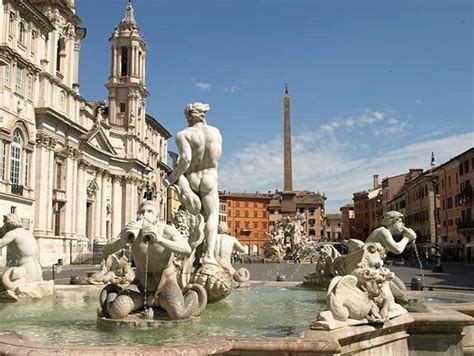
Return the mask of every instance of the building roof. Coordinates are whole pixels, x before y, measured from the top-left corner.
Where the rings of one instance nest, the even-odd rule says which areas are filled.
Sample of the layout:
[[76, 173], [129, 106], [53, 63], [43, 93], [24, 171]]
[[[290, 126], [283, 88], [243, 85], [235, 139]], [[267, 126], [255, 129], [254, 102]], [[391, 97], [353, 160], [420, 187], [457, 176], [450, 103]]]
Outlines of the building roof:
[[474, 147], [472, 147], [467, 150], [452, 158], [446, 162], [433, 168], [434, 172], [435, 171], [438, 169], [442, 168], [442, 167], [452, 163], [452, 162], [456, 160], [462, 156], [470, 153], [474, 154]]
[[171, 133], [152, 116], [149, 114], [145, 114], [145, 118], [148, 120], [150, 120], [153, 124], [160, 132], [165, 138], [165, 139], [169, 139], [172, 136]]
[[273, 198], [274, 194], [270, 193], [263, 193], [257, 192], [253, 193], [241, 192], [234, 192], [220, 191], [219, 193], [219, 197], [224, 199], [225, 198], [247, 199], [260, 199], [269, 200]]
[[[327, 197], [319, 193], [304, 190], [302, 191], [294, 191], [295, 195], [294, 197], [296, 205], [311, 205], [323, 204]], [[272, 200], [270, 202], [269, 206], [277, 208], [281, 206], [281, 196], [277, 190], [272, 196]]]

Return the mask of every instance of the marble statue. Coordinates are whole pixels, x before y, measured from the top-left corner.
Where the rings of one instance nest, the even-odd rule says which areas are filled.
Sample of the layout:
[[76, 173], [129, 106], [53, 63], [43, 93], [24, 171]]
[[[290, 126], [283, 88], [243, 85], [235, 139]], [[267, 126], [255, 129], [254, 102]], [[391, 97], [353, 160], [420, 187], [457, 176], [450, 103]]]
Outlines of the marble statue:
[[166, 317], [172, 320], [187, 319], [200, 315], [207, 303], [207, 293], [201, 285], [189, 284], [181, 289], [178, 282], [178, 274], [175, 264], [175, 255], [189, 256], [191, 252], [191, 247], [183, 236], [175, 227], [167, 225], [158, 219], [158, 208], [152, 201], [146, 201], [141, 204], [137, 221], [129, 222], [118, 238], [108, 243], [104, 248], [104, 255], [109, 255], [125, 247], [128, 242], [136, 265], [136, 276], [133, 282], [123, 289], [115, 284], [109, 284], [102, 290], [100, 298], [102, 316], [112, 319], [123, 319], [133, 312], [144, 311], [146, 319], [151, 319], [164, 313]]
[[125, 254], [125, 250], [121, 248], [118, 252], [111, 254], [101, 262], [101, 270], [97, 272], [90, 276], [87, 280], [89, 284], [108, 284], [106, 283], [124, 284], [132, 282], [135, 278], [135, 274], [131, 267], [128, 259]]
[[326, 288], [328, 287], [331, 281], [336, 275], [333, 265], [335, 259], [341, 255], [337, 249], [333, 245], [329, 244], [326, 244], [319, 247], [319, 255], [316, 261], [316, 271], [304, 277], [303, 284]]
[[245, 247], [240, 243], [236, 237], [228, 234], [228, 225], [224, 222], [220, 222], [218, 229], [218, 236], [215, 254], [219, 265], [228, 270], [232, 276], [234, 281], [234, 287], [236, 288], [249, 287], [250, 272], [245, 268], [241, 268], [236, 271], [231, 262], [233, 251], [241, 252], [241, 253], [245, 252]]
[[332, 279], [327, 290], [327, 305], [330, 310], [319, 313], [316, 321], [312, 323], [312, 329], [333, 329], [345, 326], [372, 323], [381, 323], [408, 312], [403, 307], [396, 303], [390, 289], [390, 282], [395, 275], [383, 266], [386, 251], [380, 243], [366, 243], [362, 248], [346, 256], [341, 256], [335, 259], [334, 268], [337, 276]]
[[203, 265], [218, 266], [215, 251], [217, 237], [219, 204], [217, 170], [222, 151], [222, 138], [218, 129], [207, 124], [205, 117], [210, 108], [208, 104], [196, 102], [188, 104], [184, 111], [188, 124], [187, 128], [177, 133], [176, 138], [176, 144], [179, 150], [179, 157], [175, 168], [164, 180], [165, 187], [176, 185], [182, 204], [193, 214], [202, 213], [205, 220], [204, 232], [206, 244], [203, 259]]
[[[414, 230], [405, 226], [403, 220], [403, 214], [396, 211], [390, 211], [385, 213], [382, 222], [382, 226], [374, 230], [367, 239], [366, 242], [379, 242], [386, 250], [398, 255], [402, 253], [408, 244], [415, 243], [417, 236]], [[405, 284], [396, 276], [394, 276], [390, 284], [390, 288], [396, 300], [401, 301], [405, 301], [407, 298], [407, 293]], [[401, 238], [397, 243], [394, 237]]]
[[[416, 237], [416, 233], [412, 229], [405, 227], [402, 219], [404, 215], [396, 211], [390, 211], [385, 213], [382, 222], [382, 226], [374, 230], [367, 239], [366, 242], [379, 242], [386, 250], [396, 254], [401, 254], [407, 245], [415, 241]], [[393, 237], [402, 236], [401, 240], [397, 242]]]
[[[317, 319], [312, 325], [312, 329], [333, 329], [349, 325], [354, 325], [377, 322], [383, 322], [408, 312], [394, 300], [398, 293], [403, 294], [405, 286], [390, 270], [384, 267], [384, 260], [388, 251], [402, 253], [408, 242], [413, 242], [416, 236], [413, 230], [404, 226], [402, 219], [403, 215], [397, 212], [389, 212], [384, 215], [383, 226], [373, 231], [365, 243], [353, 241], [347, 255], [335, 258], [332, 265], [335, 276], [330, 283], [327, 294], [327, 305], [330, 310], [319, 313]], [[402, 235], [402, 241], [396, 242], [392, 237], [397, 234]]]
[[271, 230], [268, 241], [266, 241], [263, 247], [264, 258], [272, 262], [281, 262], [286, 259], [292, 259], [292, 256], [299, 255], [302, 262], [310, 262], [317, 258], [316, 247], [316, 242], [304, 235], [304, 230], [305, 220], [303, 214], [298, 214], [293, 217], [286, 216], [281, 220], [274, 223]]
[[42, 274], [42, 270], [39, 262], [38, 247], [35, 239], [31, 231], [24, 229], [20, 220], [15, 214], [6, 214], [3, 220], [4, 224], [0, 229], [0, 249], [8, 245], [9, 253], [14, 257], [15, 261], [8, 261], [6, 269], [1, 276], [0, 291], [0, 298], [13, 301], [17, 301], [21, 298], [28, 298], [39, 299], [46, 295], [51, 295], [54, 291], [54, 281], [43, 281]]

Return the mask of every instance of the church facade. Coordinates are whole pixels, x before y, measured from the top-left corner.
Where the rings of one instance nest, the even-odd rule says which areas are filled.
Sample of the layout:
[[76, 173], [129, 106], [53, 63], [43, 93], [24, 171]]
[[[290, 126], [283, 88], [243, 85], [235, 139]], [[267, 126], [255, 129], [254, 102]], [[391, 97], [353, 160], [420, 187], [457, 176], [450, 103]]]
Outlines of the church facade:
[[[81, 96], [79, 89], [79, 63], [81, 42], [87, 34], [76, 11], [74, 0], [3, 0], [0, 4], [0, 153], [0, 215], [15, 213], [21, 218], [25, 227], [31, 229], [39, 244], [41, 265], [50, 265], [61, 258], [65, 264], [74, 263], [91, 255], [92, 251], [117, 235], [126, 223], [134, 219], [140, 203], [145, 199], [157, 201], [163, 220], [166, 213], [166, 190], [161, 183], [167, 171], [167, 139], [172, 135], [146, 111], [147, 92], [145, 73], [147, 47], [134, 17], [132, 4], [128, 4], [123, 18], [113, 32], [111, 38], [111, 71], [107, 86], [108, 101], [88, 101]], [[0, 258], [6, 259], [4, 250]]]

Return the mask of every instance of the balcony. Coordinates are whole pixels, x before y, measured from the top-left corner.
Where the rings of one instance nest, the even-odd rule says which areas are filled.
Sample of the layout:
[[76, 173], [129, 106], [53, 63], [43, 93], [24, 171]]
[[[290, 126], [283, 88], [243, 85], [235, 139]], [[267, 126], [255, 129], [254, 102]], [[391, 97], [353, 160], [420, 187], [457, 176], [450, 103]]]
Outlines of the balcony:
[[66, 196], [66, 191], [64, 190], [58, 189], [54, 189], [53, 192], [53, 200], [57, 202], [65, 202], [67, 201]]
[[457, 229], [459, 232], [466, 233], [474, 233], [474, 220], [462, 220], [464, 221], [460, 221], [457, 225]]
[[23, 196], [23, 185], [12, 184], [11, 187], [11, 193], [16, 195]]
[[463, 188], [458, 196], [458, 203], [461, 205], [468, 203], [472, 201], [473, 194], [472, 187], [469, 185], [468, 185]]

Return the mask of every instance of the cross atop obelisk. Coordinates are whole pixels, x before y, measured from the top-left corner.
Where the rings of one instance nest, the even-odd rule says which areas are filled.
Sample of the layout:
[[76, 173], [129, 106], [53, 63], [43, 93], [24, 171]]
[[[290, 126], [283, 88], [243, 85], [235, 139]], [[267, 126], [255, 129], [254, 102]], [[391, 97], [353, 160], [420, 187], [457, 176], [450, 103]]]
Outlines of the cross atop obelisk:
[[284, 107], [284, 191], [293, 191], [292, 178], [292, 169], [291, 146], [291, 128], [290, 105], [290, 98], [288, 92], [288, 87], [286, 83], [285, 84]]

